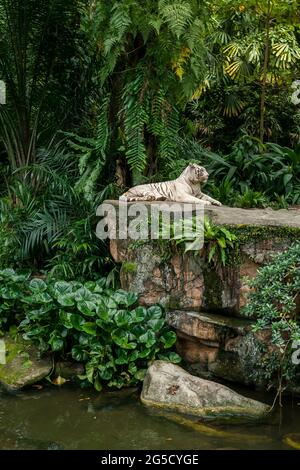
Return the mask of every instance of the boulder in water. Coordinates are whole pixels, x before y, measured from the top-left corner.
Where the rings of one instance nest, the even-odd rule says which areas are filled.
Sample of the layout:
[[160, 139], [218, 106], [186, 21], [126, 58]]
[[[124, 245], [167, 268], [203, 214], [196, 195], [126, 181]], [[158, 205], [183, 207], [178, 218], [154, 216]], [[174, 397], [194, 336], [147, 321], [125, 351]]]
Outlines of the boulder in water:
[[149, 406], [199, 417], [205, 420], [240, 422], [248, 422], [262, 420], [269, 416], [270, 407], [264, 403], [242, 396], [227, 386], [197, 377], [190, 374], [180, 367], [169, 362], [159, 361], [155, 361], [148, 370], [144, 381], [141, 399], [144, 404]]

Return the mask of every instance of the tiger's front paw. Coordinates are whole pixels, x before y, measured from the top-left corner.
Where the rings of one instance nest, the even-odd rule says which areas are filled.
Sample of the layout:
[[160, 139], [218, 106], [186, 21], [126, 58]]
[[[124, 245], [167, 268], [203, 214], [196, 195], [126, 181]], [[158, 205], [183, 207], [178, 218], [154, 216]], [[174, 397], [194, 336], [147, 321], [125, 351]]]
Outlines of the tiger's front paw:
[[222, 204], [218, 201], [215, 199], [214, 198], [211, 202], [213, 206], [221, 206]]

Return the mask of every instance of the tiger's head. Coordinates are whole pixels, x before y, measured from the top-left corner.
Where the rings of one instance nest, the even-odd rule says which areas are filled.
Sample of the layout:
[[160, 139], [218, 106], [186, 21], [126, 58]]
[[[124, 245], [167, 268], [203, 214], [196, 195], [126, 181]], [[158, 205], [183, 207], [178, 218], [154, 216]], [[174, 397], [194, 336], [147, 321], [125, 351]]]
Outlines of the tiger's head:
[[188, 179], [190, 183], [194, 184], [197, 183], [203, 183], [207, 181], [209, 174], [205, 168], [196, 164], [192, 163], [190, 163], [183, 173], [183, 174], [187, 180]]

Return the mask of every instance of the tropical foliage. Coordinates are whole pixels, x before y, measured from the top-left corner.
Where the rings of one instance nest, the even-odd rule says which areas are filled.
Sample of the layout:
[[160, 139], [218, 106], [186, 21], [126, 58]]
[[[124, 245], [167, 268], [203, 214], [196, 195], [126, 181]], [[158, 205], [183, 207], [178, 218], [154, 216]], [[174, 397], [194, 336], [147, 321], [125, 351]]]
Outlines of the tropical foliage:
[[225, 0], [218, 2], [210, 2], [212, 18], [206, 40], [209, 47], [213, 52], [215, 60], [213, 67], [208, 67], [206, 80], [200, 85], [194, 96], [196, 100], [190, 107], [193, 124], [198, 137], [215, 149], [219, 149], [228, 144], [245, 132], [265, 140], [275, 140], [283, 144], [295, 144], [299, 139], [299, 112], [290, 101], [292, 82], [298, 78], [300, 53], [298, 28], [299, 22], [297, 1], [264, 0], [260, 2], [253, 0], [247, 0], [241, 3], [234, 0]]
[[[7, 93], [6, 104], [0, 104], [0, 269], [28, 269], [44, 281], [31, 281], [27, 276], [2, 270], [0, 316], [3, 330], [17, 321], [19, 332], [37, 341], [43, 351], [56, 351], [57, 355], [81, 351], [87, 365], [85, 379], [100, 388], [102, 382], [114, 381], [115, 385], [134, 383], [147, 361], [161, 354], [168, 337], [159, 307], [148, 310], [117, 301], [126, 294], [118, 292], [118, 269], [110, 257], [107, 245], [95, 236], [97, 206], [105, 199], [118, 197], [126, 188], [140, 182], [174, 179], [191, 160], [205, 165], [211, 175], [204, 191], [226, 204], [242, 207], [289, 207], [300, 203], [300, 106], [290, 99], [295, 90], [294, 81], [300, 78], [300, 39], [298, 1], [272, 0], [183, 0], [2, 0], [0, 4], [0, 80], [5, 81]], [[205, 221], [204, 242], [209, 262], [225, 264], [235, 241], [234, 235]], [[90, 299], [89, 311], [82, 312], [75, 298], [66, 305], [59, 304], [57, 288], [63, 283], [70, 297], [81, 288]], [[109, 315], [96, 317], [101, 310], [103, 302]], [[70, 318], [80, 320], [76, 329]], [[120, 337], [113, 332], [122, 329]]]
[[[276, 256], [270, 263], [259, 270], [255, 279], [251, 281], [250, 285], [253, 289], [249, 297], [249, 301], [244, 309], [244, 314], [257, 318], [254, 331], [260, 330], [269, 331], [274, 347], [272, 361], [266, 353], [266, 360], [262, 363], [265, 373], [265, 377], [270, 385], [278, 387], [281, 393], [291, 380], [299, 377], [298, 356], [300, 341], [299, 309], [300, 289], [300, 247], [299, 243], [290, 247], [287, 251]], [[292, 355], [296, 356], [294, 361]]]
[[80, 377], [83, 382], [93, 384], [99, 392], [103, 384], [119, 388], [123, 386], [134, 385], [143, 379], [148, 363], [157, 358], [180, 362], [178, 354], [167, 351], [176, 342], [176, 334], [167, 328], [162, 309], [158, 306], [147, 308], [137, 306], [138, 295], [120, 290], [109, 290], [106, 278], [100, 278], [95, 281], [87, 281], [83, 284], [77, 281], [69, 282], [64, 281], [46, 282], [40, 278], [31, 278], [30, 273], [17, 273], [9, 268], [0, 272], [0, 327], [10, 326], [13, 322], [17, 322], [19, 334], [37, 344], [41, 352], [49, 352], [58, 353], [66, 358], [71, 357], [76, 361], [85, 363], [85, 375]]

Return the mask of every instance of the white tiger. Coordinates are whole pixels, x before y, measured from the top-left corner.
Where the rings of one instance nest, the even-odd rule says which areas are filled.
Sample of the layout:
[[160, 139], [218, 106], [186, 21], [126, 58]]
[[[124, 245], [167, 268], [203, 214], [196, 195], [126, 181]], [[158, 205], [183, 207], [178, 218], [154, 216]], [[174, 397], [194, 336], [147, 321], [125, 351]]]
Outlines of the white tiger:
[[164, 182], [139, 185], [130, 189], [118, 198], [122, 201], [132, 202], [133, 201], [168, 201], [190, 203], [201, 203], [204, 205], [211, 205], [221, 206], [222, 204], [209, 196], [202, 193], [200, 183], [203, 183], [207, 181], [209, 175], [206, 169], [196, 164], [190, 163], [178, 178], [174, 180]]

